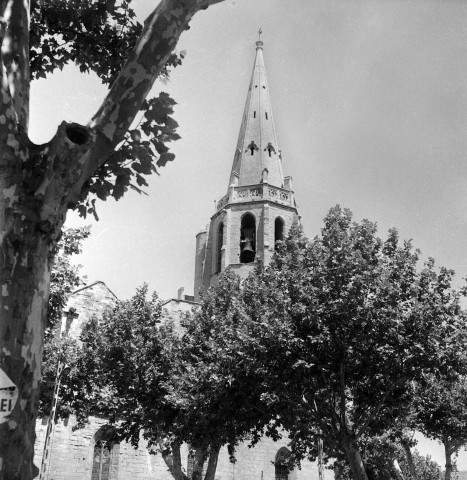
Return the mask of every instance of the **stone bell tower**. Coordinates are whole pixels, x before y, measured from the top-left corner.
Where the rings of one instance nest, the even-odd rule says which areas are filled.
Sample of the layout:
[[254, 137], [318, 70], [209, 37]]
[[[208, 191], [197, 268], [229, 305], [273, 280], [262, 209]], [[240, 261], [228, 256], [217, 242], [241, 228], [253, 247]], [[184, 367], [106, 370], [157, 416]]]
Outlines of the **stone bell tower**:
[[286, 236], [291, 225], [299, 219], [292, 189], [291, 177], [283, 177], [281, 149], [280, 151], [275, 130], [263, 56], [263, 43], [260, 39], [256, 44], [256, 55], [245, 106], [227, 192], [217, 203], [216, 213], [212, 216], [207, 230], [199, 233], [196, 238], [195, 280], [194, 285], [195, 300], [199, 299], [199, 287], [208, 287], [216, 283], [219, 274], [227, 268], [233, 268], [242, 278], [246, 276], [252, 268], [255, 260], [261, 257], [266, 264], [270, 261], [276, 242]]

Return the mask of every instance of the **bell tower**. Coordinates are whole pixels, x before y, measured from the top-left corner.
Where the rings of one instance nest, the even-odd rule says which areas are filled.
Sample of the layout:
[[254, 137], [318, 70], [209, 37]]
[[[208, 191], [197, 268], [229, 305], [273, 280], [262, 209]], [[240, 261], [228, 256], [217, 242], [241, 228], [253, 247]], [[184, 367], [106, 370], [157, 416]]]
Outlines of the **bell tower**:
[[208, 287], [216, 283], [219, 274], [227, 268], [234, 269], [242, 278], [246, 277], [259, 257], [266, 263], [270, 261], [276, 242], [286, 236], [291, 225], [299, 220], [293, 192], [291, 177], [283, 177], [281, 150], [277, 140], [263, 56], [263, 43], [260, 39], [256, 43], [256, 54], [226, 195], [217, 202], [216, 211], [210, 220], [208, 228], [196, 236], [195, 282], [194, 286], [195, 300], [199, 299], [199, 287]]

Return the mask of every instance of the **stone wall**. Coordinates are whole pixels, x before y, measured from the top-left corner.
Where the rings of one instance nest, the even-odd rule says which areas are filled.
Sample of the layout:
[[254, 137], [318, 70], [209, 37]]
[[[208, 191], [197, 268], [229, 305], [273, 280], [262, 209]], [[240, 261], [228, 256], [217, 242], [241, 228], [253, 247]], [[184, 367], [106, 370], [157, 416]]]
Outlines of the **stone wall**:
[[92, 317], [99, 318], [106, 309], [115, 305], [117, 299], [110, 289], [106, 286], [104, 282], [98, 281], [90, 285], [83, 287], [75, 291], [70, 297], [64, 310], [64, 314], [62, 319], [61, 334], [69, 336], [78, 340], [83, 327]]
[[[48, 480], [91, 480], [95, 440], [95, 436], [98, 431], [106, 422], [104, 418], [91, 416], [89, 424], [85, 428], [74, 431], [75, 420], [72, 415], [67, 422], [58, 422], [55, 427], [52, 446]], [[250, 449], [246, 443], [239, 446], [236, 453], [236, 463], [231, 463], [226, 449], [221, 449], [215, 480], [275, 480], [275, 472], [273, 462], [278, 451], [282, 447], [287, 446], [285, 441], [275, 442], [265, 437], [259, 444]], [[145, 443], [142, 438], [137, 449], [124, 442], [113, 447], [111, 455], [111, 471], [110, 480], [174, 480], [160, 454], [150, 454], [145, 447]], [[297, 469], [289, 475], [289, 480], [319, 480], [317, 464], [309, 462], [303, 462], [301, 469]], [[38, 422], [36, 430], [37, 434], [35, 463], [39, 468], [42, 457], [46, 427], [45, 422]], [[188, 450], [185, 445], [182, 449], [182, 458], [186, 467]], [[332, 472], [325, 470], [325, 480], [330, 480], [334, 478]]]

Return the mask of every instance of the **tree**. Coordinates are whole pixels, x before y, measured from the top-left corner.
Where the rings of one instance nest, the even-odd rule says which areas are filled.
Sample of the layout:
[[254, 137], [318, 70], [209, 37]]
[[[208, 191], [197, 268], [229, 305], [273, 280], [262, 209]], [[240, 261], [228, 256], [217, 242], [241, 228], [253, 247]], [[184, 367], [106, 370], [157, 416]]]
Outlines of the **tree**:
[[[26, 1], [2, 0], [0, 4], [1, 77], [0, 136], [0, 239], [2, 252], [0, 309], [2, 321], [0, 348], [0, 366], [17, 388], [18, 400], [7, 421], [0, 425], [0, 471], [4, 478], [31, 479], [36, 471], [32, 464], [37, 399], [52, 259], [68, 209], [79, 208], [81, 212], [93, 211], [95, 200], [90, 193], [104, 200], [110, 193], [118, 199], [135, 178], [137, 188], [144, 184], [144, 175], [155, 170], [150, 150], [158, 152], [157, 164], [162, 165], [173, 158], [164, 143], [176, 138], [174, 121], [170, 117], [173, 101], [163, 93], [156, 99], [144, 101], [156, 78], [167, 71], [167, 63], [177, 63], [172, 54], [180, 35], [196, 12], [222, 0], [162, 0], [142, 26], [135, 22], [127, 1], [105, 0], [90, 2], [83, 0]], [[93, 69], [111, 87], [101, 106], [87, 125], [63, 122], [52, 139], [44, 145], [35, 145], [28, 138], [29, 85], [31, 77], [42, 76], [69, 61], [76, 61], [83, 71]], [[146, 111], [140, 130], [127, 132], [141, 107]], [[146, 137], [157, 131], [153, 142]]]
[[[60, 329], [63, 312], [69, 297], [73, 291], [85, 283], [80, 273], [81, 265], [72, 265], [71, 256], [81, 253], [83, 240], [90, 236], [90, 227], [76, 228], [65, 229], [57, 245], [57, 252], [55, 256], [51, 273], [50, 290], [45, 333], [41, 383], [38, 408], [38, 414], [43, 417], [49, 415], [52, 402], [55, 381], [59, 364], [72, 364], [77, 355], [78, 344], [74, 338], [60, 336]], [[70, 410], [58, 411], [58, 417], [63, 417], [70, 414]]]
[[465, 315], [459, 303], [462, 294], [451, 291], [452, 272], [442, 268], [436, 273], [433, 259], [428, 260], [421, 271], [417, 267], [419, 255], [408, 241], [400, 245], [396, 230], [391, 230], [386, 241], [382, 242], [376, 235], [376, 225], [366, 220], [354, 223], [350, 211], [335, 207], [326, 216], [321, 235], [310, 242], [304, 236], [300, 229], [293, 229], [290, 236], [258, 279], [245, 283], [247, 308], [255, 321], [266, 325], [260, 341], [265, 351], [274, 353], [267, 365], [266, 378], [270, 379], [270, 408], [277, 411], [290, 434], [294, 450], [303, 456], [308, 451], [315, 455], [316, 438], [322, 436], [329, 454], [345, 455], [355, 480], [368, 480], [358, 443], [363, 435], [382, 433], [410, 402], [413, 395], [413, 383], [428, 372], [446, 373], [462, 367], [464, 354], [462, 345], [466, 338]]
[[[119, 303], [98, 321], [91, 322], [82, 332], [83, 350], [78, 359], [76, 371], [80, 377], [65, 381], [63, 400], [73, 407], [81, 424], [93, 413], [99, 413], [106, 416], [119, 437], [137, 446], [143, 436], [150, 452], [160, 452], [175, 480], [187, 480], [188, 476], [183, 470], [180, 446], [189, 445], [192, 458], [192, 479], [201, 480], [203, 471], [205, 480], [214, 480], [220, 448], [227, 445], [233, 460], [235, 447], [241, 441], [259, 439], [263, 430], [277, 438], [274, 428], [268, 428], [271, 417], [262, 395], [262, 370], [251, 369], [248, 357], [243, 355], [241, 345], [250, 334], [251, 322], [242, 309], [239, 278], [230, 271], [220, 278], [218, 285], [205, 292], [200, 310], [177, 326], [170, 319], [161, 319], [161, 306], [156, 297], [146, 300], [147, 288], [139, 289], [131, 300]], [[80, 395], [72, 395], [76, 389]]]
[[419, 423], [419, 427], [424, 434], [431, 438], [439, 441], [444, 445], [446, 462], [445, 467], [445, 480], [451, 480], [454, 469], [452, 457], [457, 454], [461, 447], [467, 445], [467, 380], [464, 375], [457, 378], [449, 378], [432, 375], [427, 375], [418, 385], [415, 407]]
[[[414, 476], [409, 467], [401, 446], [393, 443], [374, 439], [377, 441], [371, 441], [362, 448], [364, 462], [367, 469], [368, 479], [373, 480], [381, 479], [388, 480], [415, 480]], [[413, 453], [414, 470], [416, 477], [425, 480], [442, 480], [444, 477], [444, 473], [438, 464], [432, 460], [430, 456], [421, 456], [416, 449]], [[353, 478], [346, 461], [338, 461], [333, 467], [336, 480], [350, 480]]]

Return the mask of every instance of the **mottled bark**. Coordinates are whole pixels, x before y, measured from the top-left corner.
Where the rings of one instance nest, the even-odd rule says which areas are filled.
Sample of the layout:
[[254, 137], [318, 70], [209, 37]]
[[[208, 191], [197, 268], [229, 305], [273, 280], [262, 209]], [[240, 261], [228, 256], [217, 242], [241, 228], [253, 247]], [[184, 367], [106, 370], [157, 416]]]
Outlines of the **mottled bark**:
[[[197, 11], [222, 0], [163, 0], [146, 22], [143, 33], [121, 74], [102, 105], [87, 127], [67, 122], [60, 125], [54, 138], [46, 145], [38, 146], [31, 143], [27, 136], [29, 84], [28, 58], [29, 0], [0, 0], [0, 42], [0, 319], [0, 367], [18, 388], [19, 398], [7, 422], [0, 423], [0, 479], [32, 479], [37, 470], [33, 465], [34, 434], [46, 312], [49, 290], [50, 271], [56, 244], [68, 210], [85, 194], [84, 184], [106, 160], [123, 137], [181, 34]], [[178, 475], [177, 480], [187, 480], [185, 476]]]

